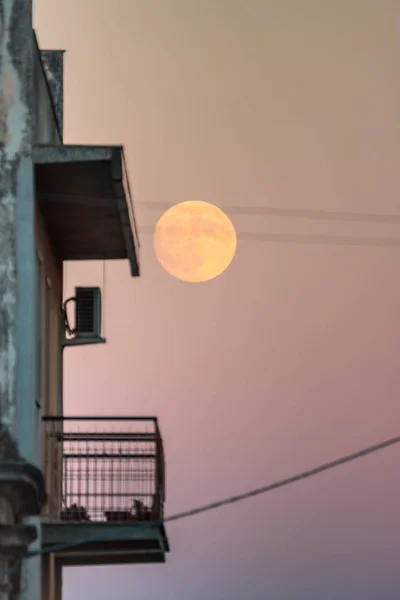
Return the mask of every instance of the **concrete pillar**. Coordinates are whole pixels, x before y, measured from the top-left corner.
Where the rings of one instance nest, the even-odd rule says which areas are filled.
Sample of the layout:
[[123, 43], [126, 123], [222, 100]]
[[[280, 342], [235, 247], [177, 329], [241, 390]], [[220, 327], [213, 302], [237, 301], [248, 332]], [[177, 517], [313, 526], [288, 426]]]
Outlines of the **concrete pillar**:
[[62, 600], [62, 569], [54, 554], [48, 554], [43, 557], [42, 562], [42, 600]]
[[[11, 569], [12, 565], [6, 556], [1, 556], [0, 552], [0, 571], [5, 574], [0, 574], [0, 600], [9, 600], [11, 596], [12, 586], [12, 578], [6, 573]], [[12, 504], [9, 500], [3, 497], [0, 497], [0, 525], [10, 525], [14, 523], [14, 517]]]
[[30, 462], [35, 460], [35, 436], [34, 428], [36, 407], [34, 402], [35, 318], [35, 252], [34, 229], [34, 197], [32, 151], [32, 18], [31, 0], [0, 0], [0, 141], [2, 145], [0, 149], [0, 372], [0, 419], [3, 435], [3, 445], [7, 442], [7, 451], [17, 457], [21, 456]]
[[48, 554], [43, 557], [42, 562], [42, 600], [62, 600], [62, 569], [54, 554]]
[[[21, 567], [21, 571], [20, 588], [17, 593], [13, 596], [13, 600], [41, 600], [41, 564], [42, 558], [40, 555], [23, 561]], [[34, 525], [37, 530], [37, 538], [34, 543], [30, 545], [29, 550], [34, 551], [40, 550], [41, 546], [41, 520], [40, 516], [34, 516], [23, 519], [26, 525]]]
[[[33, 57], [32, 0], [0, 0], [0, 253], [0, 496], [4, 494], [10, 479], [8, 473], [14, 468], [16, 474], [27, 468], [37, 478], [36, 433], [38, 422], [38, 412], [35, 403], [35, 253], [34, 224], [34, 188], [32, 155]], [[18, 597], [31, 600], [40, 600], [40, 558], [25, 561], [22, 567], [21, 583]], [[39, 512], [40, 506], [28, 509], [24, 501], [28, 491], [21, 481], [12, 485], [14, 493], [19, 484], [21, 500], [18, 507], [18, 518], [24, 519], [24, 514]], [[39, 516], [33, 517], [35, 524], [40, 535]], [[5, 521], [0, 505], [0, 522]], [[40, 536], [35, 545], [40, 547]]]
[[52, 554], [46, 554], [42, 556], [41, 566], [42, 572], [41, 576], [42, 590], [41, 600], [53, 600], [50, 594], [51, 584], [50, 578], [51, 576], [51, 564]]
[[62, 600], [62, 568], [59, 561], [56, 558], [54, 561], [54, 597], [50, 600]]

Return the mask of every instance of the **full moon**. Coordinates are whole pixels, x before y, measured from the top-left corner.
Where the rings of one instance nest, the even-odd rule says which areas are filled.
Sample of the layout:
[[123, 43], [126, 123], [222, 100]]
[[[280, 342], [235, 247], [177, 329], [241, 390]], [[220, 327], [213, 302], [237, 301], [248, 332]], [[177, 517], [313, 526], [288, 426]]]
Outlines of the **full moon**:
[[157, 222], [154, 234], [154, 248], [157, 259], [166, 272], [182, 281], [195, 283], [208, 281], [216, 277], [226, 270], [235, 255], [237, 242], [235, 228], [226, 214], [215, 205], [201, 201], [187, 201], [175, 205], [166, 211]]

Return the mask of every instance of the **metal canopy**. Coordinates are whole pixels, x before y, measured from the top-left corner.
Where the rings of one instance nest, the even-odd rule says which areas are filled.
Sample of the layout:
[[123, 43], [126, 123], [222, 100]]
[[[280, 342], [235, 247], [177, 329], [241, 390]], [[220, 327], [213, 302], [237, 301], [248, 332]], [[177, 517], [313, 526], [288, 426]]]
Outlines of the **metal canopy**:
[[36, 198], [47, 225], [49, 235], [61, 260], [129, 259], [132, 276], [139, 276], [138, 241], [130, 192], [124, 157], [123, 148], [114, 146], [75, 146], [67, 145], [47, 146], [34, 146]]

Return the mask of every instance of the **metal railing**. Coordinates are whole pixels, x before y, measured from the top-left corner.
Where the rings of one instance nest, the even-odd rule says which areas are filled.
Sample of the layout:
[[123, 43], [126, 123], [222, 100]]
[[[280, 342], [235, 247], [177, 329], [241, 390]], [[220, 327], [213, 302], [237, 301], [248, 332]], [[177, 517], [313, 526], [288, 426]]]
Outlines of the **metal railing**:
[[162, 520], [165, 497], [165, 465], [162, 439], [156, 418], [138, 417], [73, 417], [47, 416], [43, 418], [44, 432], [44, 469], [47, 483], [48, 503], [44, 517], [66, 521], [104, 521], [108, 522]]

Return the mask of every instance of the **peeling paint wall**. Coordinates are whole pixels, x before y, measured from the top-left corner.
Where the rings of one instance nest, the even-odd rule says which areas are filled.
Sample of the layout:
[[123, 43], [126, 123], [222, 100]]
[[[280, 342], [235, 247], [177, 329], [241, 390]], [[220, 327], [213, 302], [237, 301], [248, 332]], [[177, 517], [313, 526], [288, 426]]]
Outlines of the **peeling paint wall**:
[[33, 158], [33, 144], [61, 144], [61, 137], [52, 96], [32, 25], [32, 9], [31, 0], [0, 0], [0, 456], [21, 456], [39, 467], [39, 459], [35, 450], [35, 441], [40, 430], [40, 414], [35, 404], [36, 351], [36, 269], [35, 202]]
[[15, 420], [16, 422], [16, 390], [17, 346], [16, 335], [17, 305], [17, 254], [16, 209], [21, 179], [32, 177], [32, 168], [30, 171], [32, 117], [30, 109], [31, 99], [31, 69], [32, 61], [31, 2], [27, 0], [0, 0], [0, 7], [0, 420], [8, 450], [17, 453]]
[[[32, 29], [32, 0], [0, 0], [0, 465], [6, 466], [6, 458], [22, 459], [33, 467], [36, 461], [35, 450], [36, 432], [39, 422], [34, 396], [35, 374], [35, 341], [36, 293], [34, 206], [34, 176], [32, 154], [34, 123], [34, 39]], [[40, 600], [40, 564], [23, 561], [20, 572], [15, 575], [18, 598]], [[5, 507], [0, 505], [0, 523], [7, 517]], [[36, 517], [36, 528], [40, 539], [39, 519]], [[41, 472], [35, 470], [35, 477]]]

